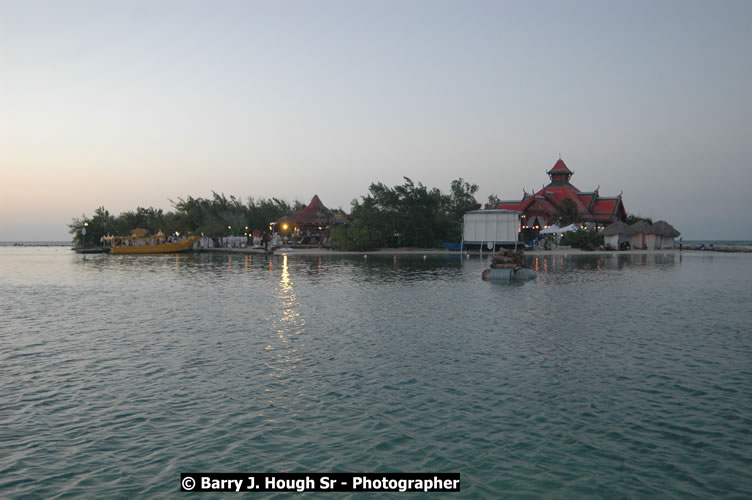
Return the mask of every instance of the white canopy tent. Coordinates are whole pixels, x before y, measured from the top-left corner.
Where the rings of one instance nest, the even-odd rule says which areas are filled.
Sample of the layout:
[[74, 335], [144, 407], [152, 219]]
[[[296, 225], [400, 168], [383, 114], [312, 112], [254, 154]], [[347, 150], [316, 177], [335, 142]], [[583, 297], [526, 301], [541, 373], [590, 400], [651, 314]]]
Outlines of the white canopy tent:
[[575, 224], [571, 224], [567, 226], [564, 226], [566, 227], [560, 229], [558, 232], [563, 233], [580, 230], [580, 227]]
[[556, 234], [562, 232], [560, 227], [556, 224], [554, 224], [548, 228], [541, 231], [540, 232], [539, 234]]

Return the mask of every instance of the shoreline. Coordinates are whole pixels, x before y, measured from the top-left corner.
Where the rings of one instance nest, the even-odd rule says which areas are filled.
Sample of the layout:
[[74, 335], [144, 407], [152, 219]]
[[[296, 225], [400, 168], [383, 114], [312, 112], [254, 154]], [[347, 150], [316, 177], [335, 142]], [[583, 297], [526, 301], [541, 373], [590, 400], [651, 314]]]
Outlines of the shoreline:
[[[206, 249], [192, 250], [198, 253], [256, 254], [261, 255], [291, 255], [331, 256], [342, 255], [379, 255], [388, 256], [411, 255], [435, 256], [439, 255], [452, 256], [466, 255], [471, 256], [490, 255], [495, 253], [489, 250], [479, 251], [452, 251], [444, 249], [433, 249], [405, 248], [397, 249], [385, 248], [368, 251], [339, 251], [323, 248], [277, 249], [272, 252], [268, 252], [259, 249], [241, 248], [212, 248]], [[676, 248], [670, 249], [613, 251], [603, 250], [588, 251], [566, 247], [559, 247], [551, 250], [544, 250], [540, 249], [525, 251], [525, 255], [534, 256], [559, 255], [651, 255], [669, 254], [678, 255], [684, 254], [693, 255], [704, 255], [710, 253], [752, 253], [752, 247], [746, 248], [741, 247], [719, 248], [701, 250], [697, 249], [686, 249], [680, 250]]]
[[[423, 248], [406, 247], [402, 248], [384, 248], [367, 251], [339, 251], [326, 248], [304, 248], [276, 249], [272, 252], [256, 248], [210, 248], [189, 250], [193, 253], [215, 253], [271, 255], [373, 255], [468, 255], [472, 256], [493, 254], [493, 252], [484, 248], [482, 252], [478, 249], [459, 251], [452, 251], [441, 248]], [[646, 255], [655, 254], [689, 254], [693, 255], [715, 253], [752, 253], [752, 246], [724, 245], [701, 249], [695, 245], [685, 246], [681, 251], [677, 248], [668, 249], [615, 251], [601, 250], [588, 251], [567, 247], [556, 247], [550, 250], [537, 249], [524, 251], [526, 255], [534, 256], [557, 255]], [[28, 242], [21, 244], [2, 244], [0, 247], [14, 248], [45, 247], [64, 247], [72, 250], [76, 250], [67, 243], [43, 243]]]

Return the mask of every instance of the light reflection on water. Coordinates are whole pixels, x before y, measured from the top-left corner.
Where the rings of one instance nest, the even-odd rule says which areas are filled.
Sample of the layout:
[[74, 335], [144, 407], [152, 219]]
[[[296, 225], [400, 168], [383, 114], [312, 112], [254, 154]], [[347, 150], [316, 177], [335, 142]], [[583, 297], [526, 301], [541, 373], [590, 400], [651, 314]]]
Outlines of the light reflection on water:
[[269, 346], [269, 350], [276, 350], [276, 365], [269, 368], [276, 370], [286, 370], [295, 368], [294, 363], [298, 360], [297, 353], [298, 348], [302, 348], [304, 344], [296, 342], [291, 345], [291, 338], [301, 334], [305, 327], [305, 322], [300, 313], [288, 266], [288, 255], [282, 256], [281, 275], [277, 296], [280, 313], [275, 320], [275, 327], [278, 338], [278, 347]]
[[749, 429], [752, 425], [752, 376], [748, 311], [752, 259], [745, 255], [610, 254], [530, 256], [539, 279], [509, 287], [480, 280], [489, 258], [446, 256], [376, 256], [363, 257], [234, 255], [79, 256], [66, 252], [0, 248], [0, 364], [4, 389], [0, 397], [0, 496], [101, 495], [103, 484], [113, 496], [174, 496], [179, 471], [461, 471], [463, 496], [693, 496], [751, 495]]

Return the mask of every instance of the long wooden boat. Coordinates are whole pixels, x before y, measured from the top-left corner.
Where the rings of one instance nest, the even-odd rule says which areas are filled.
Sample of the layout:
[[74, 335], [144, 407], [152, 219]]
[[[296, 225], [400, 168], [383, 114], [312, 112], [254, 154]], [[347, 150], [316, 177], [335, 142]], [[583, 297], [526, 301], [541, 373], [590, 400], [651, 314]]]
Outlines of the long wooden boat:
[[[183, 252], [191, 250], [194, 244], [200, 238], [192, 236], [178, 242], [168, 242], [152, 244], [148, 244], [148, 238], [129, 240], [133, 243], [130, 245], [122, 245], [115, 246], [110, 249], [110, 254], [146, 254]], [[143, 241], [143, 244], [138, 244], [137, 241]]]

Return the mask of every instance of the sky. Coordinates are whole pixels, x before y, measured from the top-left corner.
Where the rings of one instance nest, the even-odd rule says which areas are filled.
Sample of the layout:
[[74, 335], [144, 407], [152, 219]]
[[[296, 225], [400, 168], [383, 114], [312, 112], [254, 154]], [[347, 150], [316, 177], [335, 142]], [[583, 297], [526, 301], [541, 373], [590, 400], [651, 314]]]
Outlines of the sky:
[[161, 0], [0, 0], [0, 241], [69, 240], [67, 224], [102, 205], [115, 215], [139, 206], [169, 209], [177, 198], [211, 196], [212, 191], [243, 199], [275, 197], [307, 203], [316, 193], [328, 207], [349, 210], [351, 201], [367, 194], [370, 183], [403, 184], [403, 177], [448, 192], [451, 181], [460, 177], [479, 186], [476, 198], [517, 199], [549, 182], [545, 173], [561, 157], [575, 173], [570, 182], [585, 192], [600, 186], [601, 196], [622, 195], [627, 212], [668, 221], [687, 239], [752, 239], [752, 211], [750, 205], [752, 138], [752, 2], [745, 0], [516, 1], [306, 0], [297, 1]]

